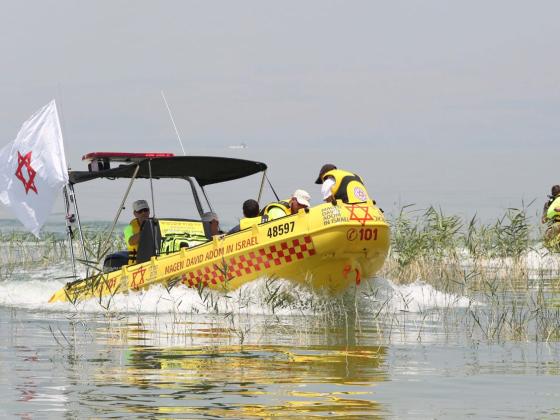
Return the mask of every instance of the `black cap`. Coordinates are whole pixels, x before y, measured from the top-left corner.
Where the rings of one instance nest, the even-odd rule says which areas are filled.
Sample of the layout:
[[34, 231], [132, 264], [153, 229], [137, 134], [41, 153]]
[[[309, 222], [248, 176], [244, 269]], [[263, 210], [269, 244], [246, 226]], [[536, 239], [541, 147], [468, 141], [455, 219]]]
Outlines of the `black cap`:
[[334, 169], [337, 169], [335, 165], [333, 164], [327, 163], [329, 164], [324, 164], [321, 169], [318, 177], [315, 182], [317, 184], [321, 184], [323, 183], [323, 179], [322, 178], [325, 173]]
[[560, 194], [560, 185], [554, 185], [553, 187], [552, 185], [551, 192], [552, 196], [556, 196]]

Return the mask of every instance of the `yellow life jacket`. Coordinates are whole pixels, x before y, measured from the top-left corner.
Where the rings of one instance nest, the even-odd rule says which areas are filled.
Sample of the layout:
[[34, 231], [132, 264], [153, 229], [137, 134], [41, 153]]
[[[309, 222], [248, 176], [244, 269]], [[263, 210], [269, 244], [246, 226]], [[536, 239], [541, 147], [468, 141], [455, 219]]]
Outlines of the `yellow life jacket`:
[[346, 203], [355, 203], [368, 201], [369, 197], [367, 191], [360, 177], [353, 173], [347, 171], [336, 169], [326, 172], [322, 177], [323, 182], [328, 176], [334, 178], [335, 183], [331, 190], [333, 198], [340, 200]]
[[560, 197], [556, 197], [549, 206], [547, 210], [547, 219], [550, 221], [556, 221], [560, 219], [560, 213], [555, 211], [554, 209], [560, 207]]
[[290, 206], [289, 199], [270, 203], [262, 209], [260, 213], [259, 213], [262, 217], [262, 222], [266, 222], [270, 220], [276, 219], [291, 214], [291, 210]]
[[136, 255], [137, 251], [137, 245], [131, 245], [128, 240], [134, 235], [140, 232], [141, 227], [137, 218], [134, 218], [130, 223], [130, 224], [125, 227], [124, 232], [125, 241], [127, 246], [127, 250], [129, 251], [129, 255]]
[[245, 218], [241, 219], [239, 224], [240, 230], [246, 229], [254, 225], [260, 224], [262, 220], [262, 216], [255, 216], [257, 217], [253, 217]]

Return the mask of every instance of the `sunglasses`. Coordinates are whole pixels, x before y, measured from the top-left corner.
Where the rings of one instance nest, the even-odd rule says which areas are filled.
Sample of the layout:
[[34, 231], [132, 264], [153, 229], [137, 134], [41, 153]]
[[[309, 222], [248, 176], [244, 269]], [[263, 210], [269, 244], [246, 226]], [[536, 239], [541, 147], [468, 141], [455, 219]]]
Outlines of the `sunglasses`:
[[151, 211], [147, 208], [144, 209], [140, 209], [142, 210], [137, 211], [137, 213], [142, 213]]

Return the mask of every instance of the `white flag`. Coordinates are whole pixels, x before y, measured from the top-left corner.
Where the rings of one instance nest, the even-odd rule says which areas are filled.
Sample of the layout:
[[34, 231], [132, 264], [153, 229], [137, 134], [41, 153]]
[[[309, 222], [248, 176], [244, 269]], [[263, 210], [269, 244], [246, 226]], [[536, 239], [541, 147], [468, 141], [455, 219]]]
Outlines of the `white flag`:
[[61, 130], [55, 100], [38, 111], [28, 120], [24, 123], [15, 140], [10, 143], [0, 150], [0, 202], [9, 207], [28, 230], [38, 237], [40, 229], [50, 213], [57, 197], [68, 180], [68, 175]]

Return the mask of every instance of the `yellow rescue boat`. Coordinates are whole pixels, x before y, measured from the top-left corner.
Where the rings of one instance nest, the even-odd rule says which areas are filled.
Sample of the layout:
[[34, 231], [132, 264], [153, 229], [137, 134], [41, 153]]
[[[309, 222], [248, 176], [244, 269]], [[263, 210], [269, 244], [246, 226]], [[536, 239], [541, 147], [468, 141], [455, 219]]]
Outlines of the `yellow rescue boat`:
[[[359, 285], [362, 279], [371, 277], [381, 268], [387, 255], [390, 241], [390, 231], [382, 213], [372, 200], [366, 202], [349, 204], [340, 201], [318, 205], [282, 218], [258, 224], [235, 233], [216, 235], [207, 240], [208, 228], [201, 219], [150, 219], [142, 228], [137, 262], [117, 268], [110, 272], [100, 271], [86, 278], [70, 282], [52, 296], [49, 302], [76, 301], [141, 290], [157, 284], [170, 288], [180, 284], [195, 288], [206, 287], [212, 289], [230, 291], [258, 278], [283, 278], [331, 293], [338, 293], [353, 285]], [[263, 163], [231, 158], [158, 156], [154, 154], [108, 154], [96, 153], [83, 157], [90, 160], [89, 172], [70, 172], [70, 195], [75, 183], [101, 178], [183, 178], [190, 182], [199, 214], [204, 212], [196, 192], [195, 181], [203, 191], [204, 185], [236, 179], [267, 170]], [[116, 168], [110, 168], [111, 161], [126, 162]], [[178, 240], [181, 244], [173, 246]]]

